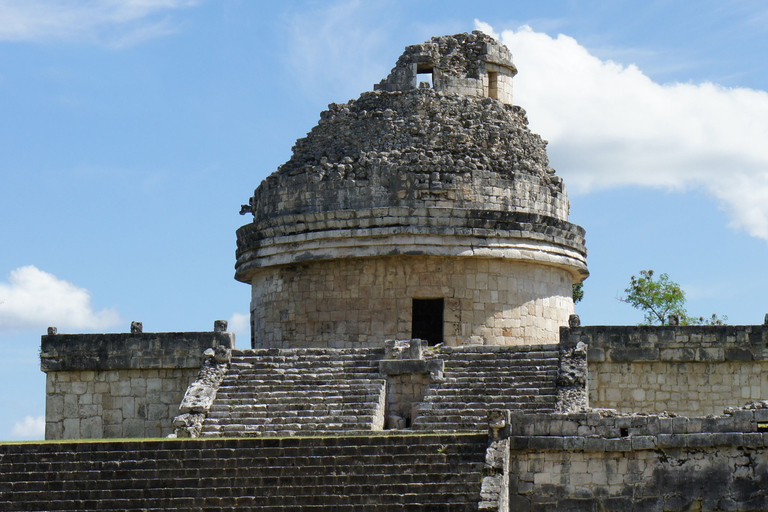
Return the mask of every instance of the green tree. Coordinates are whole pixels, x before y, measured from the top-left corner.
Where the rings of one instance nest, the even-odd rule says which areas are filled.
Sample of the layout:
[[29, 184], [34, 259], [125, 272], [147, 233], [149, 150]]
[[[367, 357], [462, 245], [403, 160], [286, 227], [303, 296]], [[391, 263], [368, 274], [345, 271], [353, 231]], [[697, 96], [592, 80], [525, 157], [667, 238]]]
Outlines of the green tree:
[[655, 279], [653, 270], [641, 270], [640, 277], [632, 276], [629, 287], [625, 289], [625, 296], [618, 299], [644, 312], [645, 318], [642, 325], [668, 325], [670, 315], [678, 315], [681, 325], [726, 325], [728, 317], [724, 315], [720, 318], [717, 314], [713, 314], [709, 317], [697, 317], [688, 315], [685, 305], [686, 300], [684, 292], [678, 283], [671, 281], [666, 273], [661, 274]]
[[678, 284], [670, 280], [666, 273], [661, 274], [655, 279], [653, 270], [640, 270], [640, 277], [632, 275], [630, 284], [625, 290], [626, 295], [618, 299], [644, 312], [645, 316], [644, 325], [666, 325], [670, 315], [678, 315], [682, 320], [688, 318], [687, 312], [684, 306], [686, 301], [684, 292]]
[[583, 282], [573, 284], [572, 289], [572, 297], [574, 304], [578, 303], [582, 300], [584, 295], [583, 288]]

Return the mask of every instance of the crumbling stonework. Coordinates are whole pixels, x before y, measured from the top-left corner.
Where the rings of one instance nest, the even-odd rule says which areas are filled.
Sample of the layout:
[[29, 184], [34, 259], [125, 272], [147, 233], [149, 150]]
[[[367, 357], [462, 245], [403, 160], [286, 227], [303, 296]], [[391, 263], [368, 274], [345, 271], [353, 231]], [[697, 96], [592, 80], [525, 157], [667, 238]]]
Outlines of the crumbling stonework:
[[[569, 205], [564, 185], [549, 164], [543, 139], [529, 131], [523, 109], [465, 88], [491, 72], [511, 78], [515, 71], [508, 50], [484, 34], [458, 34], [408, 48], [389, 77], [377, 89], [345, 104], [332, 104], [309, 134], [296, 142], [291, 159], [260, 184], [241, 213], [252, 213], [253, 221], [238, 230], [236, 278], [252, 285], [252, 347], [324, 345], [333, 339], [337, 346], [364, 346], [391, 338], [410, 338], [409, 315], [411, 299], [464, 299], [450, 313], [468, 320], [445, 320], [446, 341], [453, 343], [513, 344], [550, 343], [573, 310], [570, 285], [587, 277], [583, 229], [567, 222]], [[413, 256], [431, 257], [462, 268], [464, 283], [436, 282], [420, 275]], [[372, 282], [373, 292], [354, 282], [360, 267], [383, 267], [397, 279], [409, 279], [376, 293], [379, 282]], [[435, 75], [435, 89], [411, 87], [407, 74], [428, 68]], [[484, 265], [506, 266], [502, 275], [513, 280], [494, 288], [495, 276], [480, 269]], [[383, 301], [395, 301], [393, 311], [375, 318]], [[369, 292], [372, 302], [366, 305], [354, 300]], [[327, 314], [312, 301], [324, 301]], [[508, 301], [495, 296], [509, 290]], [[492, 64], [506, 71], [491, 71]]]
[[512, 104], [512, 79], [517, 72], [512, 60], [512, 55], [506, 47], [480, 31], [475, 31], [471, 34], [457, 34], [453, 36], [434, 37], [426, 43], [408, 46], [389, 76], [374, 87], [375, 90], [394, 91], [405, 91], [421, 87], [423, 83], [417, 83], [419, 73], [431, 75], [433, 88], [440, 92], [452, 92], [469, 96], [491, 97], [505, 104]]
[[232, 348], [228, 346], [219, 345], [214, 348], [210, 348], [205, 351], [203, 364], [194, 382], [187, 388], [178, 410], [180, 414], [173, 419], [174, 432], [171, 437], [198, 437], [202, 430], [202, 424], [216, 397], [217, 391], [227, 371], [231, 358]]
[[560, 360], [557, 380], [558, 394], [557, 412], [563, 413], [584, 411], [589, 406], [587, 384], [588, 378], [587, 355], [587, 345], [579, 340], [574, 347], [561, 343], [560, 352]]
[[436, 358], [425, 358], [426, 341], [418, 339], [411, 340], [386, 340], [385, 345], [385, 358], [379, 362], [379, 372], [387, 379], [386, 400], [386, 411], [385, 428], [392, 429], [398, 429], [409, 428], [418, 415], [417, 406], [423, 401], [425, 393], [431, 382], [437, 382], [443, 380], [444, 361]]

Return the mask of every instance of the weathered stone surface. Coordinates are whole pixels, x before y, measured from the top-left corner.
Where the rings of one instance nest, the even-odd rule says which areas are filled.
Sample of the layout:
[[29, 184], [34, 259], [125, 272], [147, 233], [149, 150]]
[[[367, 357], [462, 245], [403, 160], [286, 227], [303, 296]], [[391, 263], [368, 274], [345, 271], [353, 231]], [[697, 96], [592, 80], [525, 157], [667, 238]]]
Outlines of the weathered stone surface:
[[120, 510], [207, 511], [243, 510], [266, 511], [295, 510], [372, 511], [404, 512], [417, 510], [458, 511], [478, 510], [487, 441], [486, 434], [405, 435], [312, 436], [288, 439], [260, 438], [121, 441], [100, 442], [0, 444], [0, 511]]
[[[584, 230], [568, 222], [569, 205], [564, 185], [549, 164], [543, 139], [529, 131], [523, 109], [511, 105], [511, 79], [515, 72], [509, 51], [485, 34], [476, 33], [442, 37], [407, 49], [390, 76], [374, 90], [346, 104], [332, 104], [309, 134], [295, 143], [292, 158], [260, 184], [241, 213], [252, 213], [253, 221], [238, 230], [236, 279], [252, 284], [252, 347], [354, 346], [376, 346], [384, 339], [413, 337], [410, 321], [411, 298], [453, 298], [453, 320], [444, 319], [445, 342], [453, 345], [469, 343], [516, 345], [527, 343], [548, 344], [573, 312], [571, 284], [587, 277]], [[433, 73], [435, 89], [418, 87], [414, 80], [420, 71]], [[420, 267], [444, 263], [445, 269], [423, 275]], [[488, 266], [506, 267], [501, 274], [490, 272]], [[385, 287], [376, 275], [383, 268]], [[499, 277], [513, 282], [500, 285]], [[361, 276], [374, 281], [364, 285]]]
[[41, 366], [46, 373], [47, 408], [46, 413], [46, 439], [60, 439], [64, 434], [71, 438], [160, 437], [172, 433], [171, 419], [178, 413], [178, 407], [188, 386], [200, 369], [203, 351], [212, 346], [211, 354], [226, 364], [234, 342], [234, 334], [221, 332], [102, 334], [61, 334], [42, 336]]
[[146, 333], [142, 332], [133, 334], [123, 333], [91, 334], [67, 334], [45, 335], [41, 337], [41, 369], [45, 371], [114, 370], [136, 368], [199, 368], [201, 363], [201, 355], [207, 348], [217, 346], [234, 347], [234, 334], [225, 332], [186, 332]]
[[214, 402], [219, 387], [227, 372], [231, 358], [231, 347], [219, 346], [215, 348], [208, 348], [204, 353], [204, 361], [195, 381], [190, 384], [186, 391], [179, 407], [180, 416], [174, 418], [175, 437], [196, 437], [200, 435], [202, 428], [202, 423]]
[[580, 341], [589, 344], [589, 401], [591, 406], [615, 408], [625, 412], [637, 411], [656, 412], [669, 411], [692, 416], [719, 414], [726, 407], [734, 407], [768, 397], [768, 379], [764, 378], [768, 368], [768, 330], [764, 325], [729, 326], [593, 326], [561, 329], [561, 343], [568, 346]]

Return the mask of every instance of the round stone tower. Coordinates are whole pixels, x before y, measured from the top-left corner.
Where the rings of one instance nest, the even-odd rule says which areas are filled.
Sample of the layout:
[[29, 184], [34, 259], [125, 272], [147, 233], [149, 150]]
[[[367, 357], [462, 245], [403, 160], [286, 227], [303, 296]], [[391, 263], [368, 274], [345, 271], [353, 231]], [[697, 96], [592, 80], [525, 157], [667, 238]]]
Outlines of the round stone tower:
[[[261, 183], [241, 213], [251, 213], [254, 221], [238, 229], [236, 279], [252, 285], [251, 322], [253, 347], [380, 347], [385, 339], [425, 338], [431, 343], [505, 345], [554, 343], [573, 310], [572, 285], [588, 277], [583, 228], [568, 222], [569, 203], [563, 183], [549, 164], [543, 139], [529, 131], [524, 110], [512, 104], [512, 77], [517, 73], [507, 48], [481, 32], [434, 38], [424, 44], [408, 46], [387, 79], [348, 104], [331, 104], [308, 135], [296, 142], [291, 159]], [[431, 74], [432, 83], [417, 83], [420, 74]]]

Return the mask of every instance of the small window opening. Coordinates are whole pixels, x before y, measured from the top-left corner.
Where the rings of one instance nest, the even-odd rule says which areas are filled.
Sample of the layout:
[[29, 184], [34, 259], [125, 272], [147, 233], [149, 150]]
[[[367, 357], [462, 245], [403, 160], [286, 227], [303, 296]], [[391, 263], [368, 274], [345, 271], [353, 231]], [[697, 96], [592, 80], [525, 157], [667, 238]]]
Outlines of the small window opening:
[[433, 88], [433, 68], [431, 65], [424, 63], [420, 63], [417, 67], [417, 86], [420, 87], [422, 82], [425, 82], [429, 84], [429, 88]]
[[498, 73], [496, 72], [488, 71], [489, 93], [489, 97], [493, 99], [499, 99], [498, 88]]
[[422, 339], [427, 340], [429, 346], [433, 346], [443, 342], [443, 328], [444, 298], [436, 299], [413, 299], [412, 308], [412, 338]]
[[622, 437], [626, 437], [629, 435], [629, 431], [628, 428], [624, 427], [623, 427], [621, 428], [620, 429], [620, 436]]

